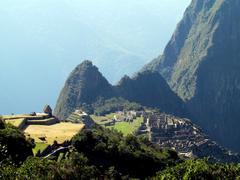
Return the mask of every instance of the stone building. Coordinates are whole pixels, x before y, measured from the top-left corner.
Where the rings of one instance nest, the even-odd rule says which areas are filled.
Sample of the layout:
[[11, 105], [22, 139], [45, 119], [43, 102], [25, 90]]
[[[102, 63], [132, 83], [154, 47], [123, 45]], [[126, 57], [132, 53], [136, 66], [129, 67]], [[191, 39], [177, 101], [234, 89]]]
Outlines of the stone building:
[[50, 116], [52, 116], [52, 108], [48, 105], [46, 105], [43, 110], [43, 112], [49, 115]]

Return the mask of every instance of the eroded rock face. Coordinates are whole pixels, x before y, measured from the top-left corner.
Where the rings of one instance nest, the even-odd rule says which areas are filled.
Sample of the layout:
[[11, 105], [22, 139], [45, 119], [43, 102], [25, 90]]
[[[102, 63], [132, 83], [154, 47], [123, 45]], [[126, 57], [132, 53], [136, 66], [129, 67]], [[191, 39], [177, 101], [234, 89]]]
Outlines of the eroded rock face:
[[179, 24], [172, 38], [166, 48], [164, 54], [145, 67], [146, 69], [160, 72], [167, 81], [170, 86], [186, 103], [191, 114], [190, 118], [200, 125], [209, 135], [220, 143], [234, 150], [240, 151], [240, 145], [239, 141], [240, 137], [240, 111], [238, 110], [240, 107], [240, 34], [240, 1], [236, 0], [194, 0], [186, 11], [183, 19]]

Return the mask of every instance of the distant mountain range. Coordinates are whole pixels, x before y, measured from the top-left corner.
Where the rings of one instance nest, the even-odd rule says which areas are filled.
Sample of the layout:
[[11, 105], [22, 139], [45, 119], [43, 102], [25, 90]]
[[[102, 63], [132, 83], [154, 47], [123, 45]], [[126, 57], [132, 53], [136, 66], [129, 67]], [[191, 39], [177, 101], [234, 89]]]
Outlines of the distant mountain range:
[[[240, 152], [240, 146], [239, 142], [240, 136], [240, 113], [239, 109], [240, 105], [240, 73], [239, 69], [240, 65], [240, 16], [239, 12], [240, 4], [239, 0], [193, 0], [189, 7], [188, 7], [182, 20], [179, 24], [169, 43], [167, 45], [163, 54], [144, 67], [134, 78], [124, 77], [117, 86], [112, 86], [97, 72], [94, 77], [83, 79], [81, 72], [77, 70], [85, 65], [80, 65], [69, 78], [61, 94], [57, 104], [55, 112], [61, 117], [65, 117], [72, 109], [76, 108], [83, 103], [92, 103], [97, 97], [102, 96], [107, 98], [112, 95], [117, 96], [121, 96], [129, 100], [137, 102], [147, 106], [151, 106], [159, 108], [163, 111], [188, 117], [203, 128], [210, 136], [219, 143], [233, 150]], [[88, 66], [93, 67], [91, 63], [87, 62]], [[82, 83], [87, 85], [82, 87]], [[81, 91], [75, 89], [82, 89]]]

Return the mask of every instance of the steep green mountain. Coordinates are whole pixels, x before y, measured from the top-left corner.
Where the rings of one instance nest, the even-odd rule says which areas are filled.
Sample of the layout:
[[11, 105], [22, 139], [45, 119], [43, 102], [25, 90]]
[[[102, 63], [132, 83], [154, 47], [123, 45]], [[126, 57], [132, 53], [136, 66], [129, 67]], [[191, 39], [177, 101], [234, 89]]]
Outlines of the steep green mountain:
[[65, 86], [64, 86], [58, 99], [57, 105], [55, 109], [55, 114], [61, 119], [68, 117], [68, 115], [74, 111], [79, 107], [83, 106], [85, 102], [85, 104], [91, 104], [95, 102], [99, 97], [108, 98], [113, 96], [114, 95], [114, 91], [112, 87], [108, 82], [102, 75], [98, 70], [96, 66], [93, 66], [92, 62], [88, 61], [85, 61], [75, 68], [66, 82]]
[[94, 106], [104, 99], [109, 99], [114, 97], [123, 98], [132, 102], [138, 103], [144, 106], [160, 108], [163, 111], [170, 113], [174, 113], [179, 115], [184, 106], [182, 101], [177, 95], [173, 93], [166, 82], [159, 73], [146, 72], [137, 74], [134, 78], [130, 78], [126, 76], [115, 86], [110, 85], [106, 79], [102, 75], [94, 65], [89, 61], [85, 61], [77, 67], [71, 74], [66, 83], [59, 97], [55, 110], [55, 115], [61, 119], [65, 119], [70, 113], [81, 107], [88, 109]]
[[117, 92], [118, 95], [133, 102], [136, 102], [145, 106], [150, 107], [157, 107], [161, 109], [162, 111], [176, 114], [180, 115], [183, 110], [184, 107], [182, 102], [180, 98], [172, 91], [166, 82], [159, 73], [155, 72], [155, 73], [150, 72], [152, 71], [144, 71], [146, 72], [139, 73], [134, 77], [131, 79], [130, 77], [126, 76], [121, 79], [119, 83], [115, 88]]
[[240, 111], [238, 110], [240, 106], [240, 44], [239, 46], [240, 38], [240, 2], [236, 0], [193, 0], [191, 4], [187, 9], [182, 20], [179, 24], [174, 34], [165, 49], [164, 53], [145, 67], [143, 71], [148, 70], [156, 71], [160, 72], [167, 81], [170, 86], [188, 105], [188, 110], [191, 114], [191, 118], [205, 129], [209, 135], [220, 143], [235, 150], [240, 151], [240, 146], [239, 142], [240, 134], [239, 127], [240, 129]]

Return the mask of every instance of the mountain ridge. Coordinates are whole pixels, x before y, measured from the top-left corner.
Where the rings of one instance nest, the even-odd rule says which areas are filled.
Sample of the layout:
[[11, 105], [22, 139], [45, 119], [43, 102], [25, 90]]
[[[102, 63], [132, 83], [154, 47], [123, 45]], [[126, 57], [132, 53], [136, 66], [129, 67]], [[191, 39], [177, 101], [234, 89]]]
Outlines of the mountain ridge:
[[75, 68], [67, 80], [61, 92], [55, 109], [54, 114], [61, 119], [65, 119], [71, 113], [77, 109], [83, 106], [90, 105], [96, 102], [97, 100], [102, 98], [107, 99], [116, 97], [120, 97], [130, 101], [138, 103], [144, 106], [157, 107], [161, 109], [162, 111], [179, 115], [181, 115], [181, 110], [184, 109], [184, 105], [180, 98], [173, 92], [171, 90], [165, 81], [159, 73], [145, 72], [139, 73], [132, 78], [126, 76], [120, 80], [118, 84], [114, 86], [109, 83], [102, 75], [99, 71], [97, 67], [93, 65], [91, 61], [86, 60]]

